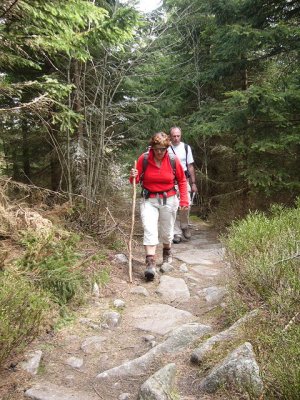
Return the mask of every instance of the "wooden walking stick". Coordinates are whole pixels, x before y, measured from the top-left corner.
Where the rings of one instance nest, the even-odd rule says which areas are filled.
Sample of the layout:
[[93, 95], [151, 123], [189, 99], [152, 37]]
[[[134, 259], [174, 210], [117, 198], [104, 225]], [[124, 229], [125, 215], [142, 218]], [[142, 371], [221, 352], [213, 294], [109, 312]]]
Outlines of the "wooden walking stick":
[[[130, 234], [128, 247], [129, 251], [129, 280], [131, 284], [132, 282], [132, 241], [134, 228], [135, 216], [136, 196], [136, 177], [134, 177], [133, 180], [133, 194], [132, 209], [132, 213], [131, 230]], [[134, 165], [134, 169], [136, 169], [136, 165], [137, 163], [135, 160]]]

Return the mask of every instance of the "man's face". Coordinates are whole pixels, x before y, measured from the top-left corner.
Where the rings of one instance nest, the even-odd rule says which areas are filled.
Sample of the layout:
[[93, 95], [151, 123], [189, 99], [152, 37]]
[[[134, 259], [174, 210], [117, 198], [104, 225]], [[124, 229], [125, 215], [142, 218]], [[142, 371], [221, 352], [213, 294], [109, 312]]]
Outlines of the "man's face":
[[171, 140], [173, 145], [175, 145], [175, 146], [179, 144], [181, 140], [181, 133], [180, 129], [176, 128], [172, 129], [172, 130], [170, 134]]

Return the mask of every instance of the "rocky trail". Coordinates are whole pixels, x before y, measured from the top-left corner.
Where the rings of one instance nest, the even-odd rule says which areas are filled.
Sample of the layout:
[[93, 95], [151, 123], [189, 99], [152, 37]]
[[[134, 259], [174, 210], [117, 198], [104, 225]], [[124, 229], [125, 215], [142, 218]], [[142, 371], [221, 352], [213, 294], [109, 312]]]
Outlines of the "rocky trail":
[[[95, 288], [89, 304], [78, 311], [76, 319], [58, 332], [32, 344], [23, 362], [18, 364], [16, 373], [26, 372], [29, 378], [15, 389], [18, 394], [14, 399], [57, 400], [79, 400], [174, 399], [229, 399], [233, 397], [217, 390], [226, 383], [236, 386], [242, 392], [245, 385], [258, 397], [263, 389], [251, 344], [246, 342], [225, 358], [223, 362], [210, 369], [206, 368], [200, 370], [199, 365], [216, 342], [233, 339], [242, 321], [219, 333], [217, 311], [226, 306], [226, 291], [224, 284], [227, 266], [223, 261], [223, 250], [214, 231], [203, 223], [192, 225], [193, 233], [192, 239], [173, 246], [173, 262], [162, 266], [163, 272], [159, 272], [153, 282], [144, 282], [144, 258], [142, 248], [136, 249], [133, 262], [133, 284], [128, 283], [128, 263], [122, 254], [116, 255], [110, 283], [102, 289]], [[162, 262], [161, 248], [158, 252], [158, 265]]]

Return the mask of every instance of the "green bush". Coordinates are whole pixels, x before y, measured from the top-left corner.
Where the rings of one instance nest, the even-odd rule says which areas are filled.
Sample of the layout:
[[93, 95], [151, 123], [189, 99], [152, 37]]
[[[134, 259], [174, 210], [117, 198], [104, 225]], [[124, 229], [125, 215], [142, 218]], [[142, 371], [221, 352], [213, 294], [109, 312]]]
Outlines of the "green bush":
[[263, 213], [251, 213], [244, 220], [234, 223], [229, 229], [227, 237], [223, 238], [232, 272], [230, 282], [232, 296], [230, 307], [235, 319], [245, 310], [259, 307], [263, 310], [260, 320], [253, 329], [249, 328], [247, 333], [256, 347], [264, 375], [268, 399], [296, 399], [300, 391], [300, 375], [299, 352], [300, 330], [298, 325], [300, 304], [300, 205], [299, 201], [294, 209], [288, 209], [277, 205], [272, 207], [269, 214]]
[[247, 303], [251, 297], [251, 300], [258, 303], [262, 302], [276, 308], [282, 308], [284, 312], [291, 306], [299, 301], [300, 288], [299, 277], [299, 259], [297, 255], [300, 251], [300, 208], [290, 209], [274, 206], [269, 215], [261, 213], [251, 213], [244, 220], [234, 223], [230, 229], [227, 237], [224, 242], [227, 249], [228, 257], [238, 281], [239, 290], [243, 290]]
[[65, 234], [56, 238], [54, 234], [47, 237], [39, 237], [27, 232], [21, 243], [26, 247], [26, 251], [23, 257], [18, 260], [18, 266], [31, 278], [35, 285], [44, 289], [50, 292], [53, 300], [59, 304], [63, 305], [70, 301], [74, 296], [82, 293], [85, 282], [84, 268], [82, 263], [77, 268], [76, 263], [81, 255], [76, 253], [76, 246], [80, 238], [75, 235]]
[[0, 365], [13, 351], [16, 352], [26, 346], [37, 334], [41, 325], [44, 316], [48, 309], [49, 302], [45, 296], [23, 277], [11, 273], [1, 272], [0, 277]]

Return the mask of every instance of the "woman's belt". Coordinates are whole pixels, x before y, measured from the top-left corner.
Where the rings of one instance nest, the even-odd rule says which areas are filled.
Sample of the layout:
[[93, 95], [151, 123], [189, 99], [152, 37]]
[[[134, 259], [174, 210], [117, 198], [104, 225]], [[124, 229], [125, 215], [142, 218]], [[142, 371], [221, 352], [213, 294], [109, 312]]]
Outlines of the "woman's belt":
[[[156, 197], [159, 201], [160, 203], [160, 199], [163, 198], [163, 205], [166, 205], [167, 200], [166, 202], [167, 197], [169, 197], [173, 195], [176, 195], [177, 191], [176, 191], [175, 187], [170, 188], [170, 189], [163, 191], [152, 192], [145, 188], [142, 189], [141, 196], [145, 198], [146, 199], [150, 198], [154, 198]], [[172, 192], [173, 190], [173, 193], [169, 193]]]

